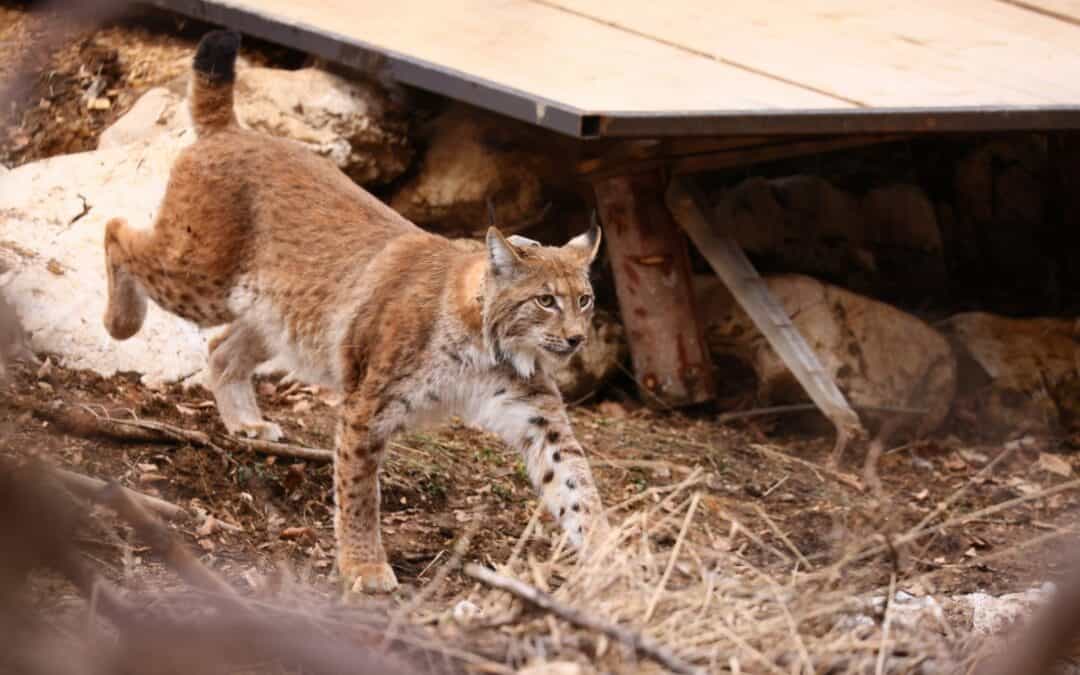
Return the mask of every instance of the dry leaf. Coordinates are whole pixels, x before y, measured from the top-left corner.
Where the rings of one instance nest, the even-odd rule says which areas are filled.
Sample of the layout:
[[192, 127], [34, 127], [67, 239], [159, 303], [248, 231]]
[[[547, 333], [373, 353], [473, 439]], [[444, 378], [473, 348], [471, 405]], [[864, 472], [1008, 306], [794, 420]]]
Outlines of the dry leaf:
[[216, 545], [211, 539], [207, 538], [200, 538], [197, 542], [202, 549], [210, 554], [216, 550]]
[[217, 528], [217, 523], [215, 518], [211, 515], [206, 517], [203, 523], [197, 528], [196, 533], [199, 537], [206, 537], [213, 533]]
[[627, 410], [620, 404], [613, 401], [604, 401], [597, 405], [596, 408], [597, 412], [601, 415], [608, 418], [619, 419], [627, 417]]
[[1047, 453], [1040, 453], [1038, 461], [1038, 466], [1041, 470], [1064, 477], [1068, 477], [1072, 475], [1073, 471], [1071, 464], [1066, 460], [1059, 456]]
[[284, 540], [298, 540], [303, 539], [309, 541], [314, 541], [316, 538], [314, 531], [308, 527], [305, 526], [301, 527], [292, 527], [283, 529], [278, 536]]
[[929, 493], [928, 489], [924, 489], [914, 495], [913, 496], [916, 501], [923, 501], [928, 497]]
[[967, 469], [968, 465], [961, 456], [955, 453], [945, 460], [945, 467], [951, 471], [961, 471]]
[[305, 479], [306, 464], [301, 462], [289, 466], [283, 482], [285, 489], [290, 492], [294, 491], [302, 485]]
[[198, 414], [198, 412], [196, 409], [180, 404], [175, 404], [175, 407], [180, 414], [187, 416], [194, 416]]

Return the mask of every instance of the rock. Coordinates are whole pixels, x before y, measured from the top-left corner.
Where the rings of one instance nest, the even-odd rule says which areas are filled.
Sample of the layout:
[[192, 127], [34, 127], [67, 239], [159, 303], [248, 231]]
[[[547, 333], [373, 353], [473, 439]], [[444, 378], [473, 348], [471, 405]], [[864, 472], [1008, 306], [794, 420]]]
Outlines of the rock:
[[29, 337], [24, 329], [20, 318], [13, 304], [6, 299], [2, 284], [0, 284], [0, 384], [6, 378], [8, 369], [12, 363], [19, 361], [28, 362], [34, 359], [30, 346]]
[[1007, 594], [997, 597], [983, 593], [974, 593], [951, 598], [954, 603], [970, 612], [971, 618], [971, 630], [976, 636], [985, 637], [1001, 634], [1018, 622], [1029, 616], [1039, 607], [1045, 604], [1056, 591], [1055, 584], [1047, 582], [1040, 587], [1017, 593]]
[[535, 662], [517, 671], [517, 675], [584, 675], [587, 671], [580, 665], [574, 662], [566, 661], [552, 661], [550, 662]]
[[124, 217], [134, 226], [149, 227], [165, 188], [170, 167], [179, 151], [194, 139], [191, 130], [164, 134], [152, 143], [56, 157], [24, 165], [0, 177], [0, 250], [18, 262], [4, 291], [22, 319], [34, 351], [55, 353], [64, 366], [90, 369], [107, 376], [119, 371], [140, 371], [149, 383], [181, 379], [201, 370], [205, 362], [206, 336], [190, 323], [161, 311], [151, 303], [146, 322], [138, 335], [122, 343], [110, 339], [102, 324], [106, 284], [103, 250], [104, 224], [112, 217]]
[[1025, 135], [1006, 139], [990, 141], [982, 144], [957, 163], [954, 184], [957, 206], [963, 217], [978, 225], [1007, 222], [1036, 225], [1044, 222], [1045, 196], [1045, 176], [1047, 169], [1047, 150], [1045, 138], [1035, 135]]
[[1044, 318], [1014, 319], [977, 312], [956, 315], [943, 322], [942, 329], [953, 343], [961, 364], [961, 395], [975, 406], [982, 428], [1010, 433], [1026, 431], [1043, 433], [1080, 428], [1080, 320]]
[[[949, 625], [969, 627], [974, 636], [983, 638], [1001, 635], [1018, 622], [1024, 620], [1040, 607], [1047, 603], [1056, 591], [1055, 585], [1049, 582], [1026, 591], [995, 596], [980, 592], [954, 596], [912, 595], [898, 590], [891, 607], [893, 627], [913, 629], [929, 625], [939, 627], [945, 633]], [[840, 626], [848, 630], [861, 626], [878, 625], [886, 604], [884, 595], [860, 600], [860, 613], [845, 616], [840, 621]]]
[[485, 232], [489, 224], [488, 201], [494, 206], [498, 225], [507, 232], [517, 232], [537, 223], [544, 217], [548, 201], [545, 192], [546, 176], [553, 175], [551, 154], [533, 150], [537, 133], [516, 122], [457, 105], [435, 120], [428, 132], [428, 145], [420, 171], [400, 188], [390, 201], [391, 206], [413, 222], [448, 235], [476, 235]]
[[[236, 91], [237, 117], [244, 126], [273, 135], [293, 139], [332, 161], [355, 181], [364, 185], [383, 184], [400, 176], [408, 167], [413, 154], [407, 135], [407, 120], [399, 108], [379, 85], [361, 80], [348, 80], [320, 69], [308, 68], [293, 71], [267, 68], [238, 68]], [[104, 149], [152, 139], [159, 135], [191, 127], [191, 118], [183, 97], [168, 88], [154, 88], [143, 95], [129, 112], [103, 133], [98, 148]]]
[[623, 327], [613, 316], [599, 309], [595, 314], [586, 344], [574, 355], [566, 366], [555, 374], [555, 380], [564, 398], [570, 402], [578, 400], [594, 392], [617, 371], [619, 363], [625, 359], [628, 353], [628, 347], [625, 339]]
[[[1044, 296], [1060, 292], [1053, 254], [1048, 252], [1048, 242], [1060, 237], [1054, 230], [1055, 219], [1047, 214], [1051, 174], [1046, 137], [1032, 134], [1008, 137], [981, 144], [956, 164], [954, 179], [956, 218], [955, 229], [946, 243], [959, 259], [958, 263], [978, 272], [986, 279], [1009, 278], [1012, 289]], [[1030, 300], [1024, 303], [1030, 312]]]
[[[928, 625], [944, 627], [947, 621], [944, 609], [932, 595], [915, 596], [899, 589], [894, 596], [891, 606], [892, 625], [911, 630]], [[860, 601], [862, 613], [841, 617], [840, 624], [848, 630], [861, 626], [874, 626], [878, 624], [886, 609], [886, 596], [875, 596]]]
[[468, 600], [462, 600], [455, 604], [452, 610], [451, 615], [455, 622], [466, 626], [471, 623], [482, 617], [483, 611], [480, 607]]
[[[950, 345], [938, 332], [917, 318], [888, 305], [798, 274], [767, 277], [766, 283], [852, 405], [927, 408], [925, 417], [912, 416], [919, 434], [933, 432], [949, 413], [956, 386], [956, 364]], [[721, 282], [716, 277], [699, 277], [695, 284], [698, 307], [706, 325], [706, 340], [714, 357], [733, 357], [751, 366], [757, 377], [759, 402], [767, 405], [808, 401], [805, 392]]]
[[98, 142], [98, 149], [108, 149], [142, 141], [151, 141], [163, 134], [174, 133], [191, 126], [191, 119], [182, 97], [163, 87], [156, 87], [149, 90], [138, 99], [129, 111], [101, 133]]
[[731, 233], [746, 250], [764, 258], [782, 269], [828, 278], [846, 280], [848, 284], [865, 285], [869, 280], [882, 279], [893, 284], [937, 286], [945, 280], [945, 266], [936, 212], [923, 190], [913, 185], [897, 184], [875, 188], [861, 197], [838, 188], [819, 176], [796, 175], [775, 179], [751, 178], [724, 192], [715, 201], [714, 213], [718, 226]]
[[878, 270], [885, 278], [899, 282], [909, 292], [919, 288], [938, 290], [948, 282], [941, 233], [935, 208], [922, 188], [908, 184], [894, 184], [873, 189], [864, 196], [860, 205], [868, 248], [874, 251]]
[[786, 269], [835, 278], [846, 278], [853, 269], [868, 273], [874, 270], [872, 254], [862, 246], [864, 233], [858, 200], [817, 176], [796, 175], [772, 180], [756, 177], [748, 179], [722, 194], [715, 203], [714, 212], [717, 226], [732, 234], [748, 252], [767, 257]]

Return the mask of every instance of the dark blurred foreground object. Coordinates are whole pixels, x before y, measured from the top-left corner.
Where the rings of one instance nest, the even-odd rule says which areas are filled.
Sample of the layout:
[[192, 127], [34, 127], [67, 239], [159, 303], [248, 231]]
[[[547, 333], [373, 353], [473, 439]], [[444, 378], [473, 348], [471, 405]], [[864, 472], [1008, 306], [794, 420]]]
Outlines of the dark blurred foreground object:
[[[257, 673], [463, 673], [463, 663], [405, 626], [386, 639], [390, 620], [386, 613], [358, 607], [305, 607], [301, 597], [282, 592], [278, 597], [244, 598], [196, 558], [168, 529], [114, 483], [101, 490], [94, 501], [115, 511], [190, 588], [176, 593], [123, 592], [86, 565], [74, 538], [88, 524], [87, 509], [70, 496], [47, 468], [35, 463], [22, 467], [0, 458], [0, 631], [10, 638], [0, 654], [0, 671], [36, 675], [104, 675], [136, 673], [170, 674], [243, 672]], [[69, 581], [88, 602], [86, 630], [63, 629], [56, 617], [45, 616], [30, 598], [30, 573], [49, 569]]]
[[1055, 668], [1059, 663], [1073, 654], [1080, 642], [1080, 546], [1073, 546], [1067, 580], [1059, 585], [1052, 599], [1005, 641], [999, 641], [989, 654], [980, 658], [971, 672], [975, 675], [1046, 675], [1074, 671]]

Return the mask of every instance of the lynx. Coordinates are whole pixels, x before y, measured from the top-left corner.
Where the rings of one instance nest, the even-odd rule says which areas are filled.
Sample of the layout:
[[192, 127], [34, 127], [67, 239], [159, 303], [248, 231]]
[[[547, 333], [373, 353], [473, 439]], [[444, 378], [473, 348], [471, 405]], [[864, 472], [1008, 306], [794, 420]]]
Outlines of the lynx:
[[488, 230], [485, 242], [451, 240], [421, 230], [352, 182], [332, 164], [292, 142], [255, 133], [238, 125], [232, 105], [239, 34], [217, 30], [203, 37], [194, 57], [189, 101], [198, 139], [175, 160], [157, 218], [150, 230], [134, 229], [118, 218], [107, 223], [104, 244], [109, 289], [104, 325], [115, 340], [129, 339], [141, 328], [149, 298], [166, 310], [204, 327], [227, 326], [209, 343], [208, 379], [221, 419], [229, 432], [276, 440], [283, 432], [260, 414], [252, 384], [253, 369], [273, 357], [282, 357], [302, 380], [339, 390], [343, 399], [336, 440], [334, 482], [338, 572], [348, 591], [389, 592], [398, 584], [380, 539], [378, 474], [390, 435], [454, 415], [492, 432], [521, 452], [530, 479], [574, 546], [607, 526], [594, 480], [551, 376], [585, 341], [594, 303], [588, 272], [601, 244], [598, 225], [558, 248]]

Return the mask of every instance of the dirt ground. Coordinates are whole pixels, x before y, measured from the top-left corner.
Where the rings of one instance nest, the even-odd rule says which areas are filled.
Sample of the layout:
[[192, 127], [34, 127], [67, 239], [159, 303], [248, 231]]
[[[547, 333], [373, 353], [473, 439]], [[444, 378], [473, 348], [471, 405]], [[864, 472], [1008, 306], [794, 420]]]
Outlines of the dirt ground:
[[[1077, 459], [1064, 442], [1029, 437], [1004, 445], [972, 445], [956, 439], [922, 441], [899, 447], [882, 459], [885, 494], [880, 500], [860, 488], [853, 472], [835, 473], [823, 468], [832, 444], [828, 435], [789, 433], [759, 425], [721, 426], [705, 418], [635, 409], [610, 401], [572, 410], [574, 429], [586, 445], [607, 505], [617, 503], [648, 488], [675, 484], [699, 468], [705, 473], [703, 515], [693, 536], [705, 542], [727, 532], [733, 517], [774, 550], [790, 550], [781, 533], [816, 566], [834, 561], [854, 541], [901, 535], [962, 487], [969, 490], [950, 510], [965, 514], [1061, 484], [1069, 479], [1046, 469], [1045, 452], [1072, 468]], [[196, 506], [243, 530], [208, 534], [183, 532], [210, 565], [243, 584], [245, 575], [271, 572], [282, 560], [305, 573], [313, 584], [332, 591], [332, 483], [329, 465], [250, 454], [222, 454], [186, 443], [146, 444], [79, 437], [57, 432], [27, 408], [28, 397], [39, 406], [80, 406], [111, 417], [159, 421], [187, 429], [224, 432], [208, 393], [199, 386], [188, 391], [177, 385], [158, 391], [142, 387], [135, 376], [104, 377], [55, 367], [51, 359], [43, 368], [19, 370], [0, 404], [0, 451], [18, 457], [39, 456], [69, 469], [119, 483], [185, 506]], [[428, 581], [472, 520], [481, 519], [483, 534], [474, 540], [468, 559], [491, 564], [506, 559], [537, 504], [518, 457], [495, 439], [459, 425], [432, 433], [408, 435], [393, 442], [383, 478], [383, 531], [393, 567], [404, 585], [416, 587]], [[905, 563], [918, 571], [937, 571], [930, 591], [945, 594], [1013, 591], [1056, 576], [1053, 547], [1011, 557], [1008, 549], [1040, 534], [1072, 528], [1080, 493], [1071, 489], [934, 535]], [[262, 409], [300, 446], [331, 448], [336, 402], [310, 388], [263, 379], [258, 387]], [[758, 567], [782, 573], [791, 559], [746, 543], [744, 554]], [[122, 550], [108, 541], [91, 543], [92, 554], [118, 574]], [[466, 587], [466, 579], [453, 577], [440, 591], [448, 601]], [[158, 576], [154, 559], [145, 559], [135, 573]], [[989, 472], [979, 471], [1006, 450], [1011, 454]], [[887, 580], [891, 563], [881, 561], [881, 578]]]
[[[823, 468], [832, 445], [828, 434], [797, 432], [762, 424], [719, 425], [706, 414], [695, 418], [604, 401], [572, 410], [572, 424], [586, 447], [606, 504], [614, 505], [639, 495], [648, 497], [697, 475], [701, 506], [685, 538], [699, 547], [729, 552], [742, 565], [781, 579], [804, 567], [825, 569], [856, 548], [901, 537], [941, 504], [941, 522], [1029, 496], [1034, 500], [937, 530], [896, 556], [882, 555], [863, 562], [851, 584], [863, 591], [888, 585], [891, 574], [899, 573], [901, 591], [940, 598], [975, 592], [999, 595], [1060, 578], [1063, 539], [1073, 534], [1080, 493], [1072, 482], [1077, 462], [1072, 448], [1054, 439], [1025, 438], [1008, 444], [975, 445], [952, 438], [903, 445], [883, 458], [884, 495], [878, 499], [862, 489], [853, 475]], [[226, 452], [184, 442], [150, 443], [88, 437], [58, 431], [40, 412], [60, 406], [92, 411], [99, 416], [166, 423], [188, 430], [224, 433], [208, 393], [200, 387], [147, 389], [131, 374], [110, 378], [58, 368], [47, 354], [45, 365], [17, 368], [0, 401], [0, 454], [21, 462], [37, 457], [67, 469], [119, 483], [229, 524], [229, 530], [195, 522], [177, 526], [176, 531], [205, 564], [239, 588], [254, 591], [283, 567], [327, 601], [335, 601], [332, 475], [329, 465], [242, 452]], [[383, 473], [382, 528], [391, 563], [402, 585], [392, 598], [374, 606], [403, 607], [424, 590], [422, 613], [435, 618], [475, 594], [476, 584], [450, 563], [455, 546], [467, 532], [473, 535], [463, 561], [495, 567], [509, 559], [538, 504], [517, 455], [491, 437], [457, 424], [432, 433], [407, 435], [394, 441]], [[161, 592], [182, 587], [174, 572], [108, 511], [98, 509], [95, 529], [79, 539], [80, 554], [105, 577], [126, 587]], [[336, 402], [317, 390], [264, 378], [258, 385], [260, 403], [268, 416], [283, 426], [291, 443], [318, 448], [331, 448]], [[61, 613], [81, 604], [74, 588], [50, 575], [37, 576], [33, 593], [41, 607]], [[527, 554], [544, 560], [558, 534], [547, 516], [526, 547]], [[674, 533], [652, 537], [657, 551], [671, 550]], [[962, 634], [970, 616], [949, 617]], [[1003, 453], [1008, 455], [989, 471], [984, 468]], [[1038, 499], [1056, 486], [1064, 490]]]
[[[1072, 481], [1079, 463], [1076, 440], [1026, 437], [987, 442], [964, 429], [889, 449], [881, 462], [884, 495], [871, 495], [856, 479], [864, 448], [852, 448], [840, 473], [824, 468], [833, 440], [828, 432], [791, 418], [716, 423], [716, 409], [684, 413], [647, 410], [620, 396], [620, 403], [602, 394], [571, 411], [573, 425], [589, 456], [607, 505], [700, 475], [701, 509], [687, 536], [703, 546], [721, 546], [776, 577], [789, 574], [796, 558], [819, 568], [838, 560], [854, 542], [886, 541], [904, 534], [937, 508], [941, 521], [1041, 493]], [[205, 512], [238, 528], [183, 528], [178, 531], [207, 564], [244, 589], [284, 563], [320, 591], [333, 595], [333, 498], [330, 466], [252, 453], [223, 452], [185, 442], [147, 443], [74, 435], [56, 430], [37, 412], [53, 406], [79, 407], [112, 417], [163, 422], [185, 429], [224, 432], [207, 391], [200, 388], [147, 389], [133, 373], [107, 378], [57, 367], [59, 356], [42, 354], [44, 365], [20, 366], [0, 392], [0, 453], [22, 461], [34, 457]], [[509, 557], [538, 503], [517, 456], [492, 438], [457, 424], [441, 430], [399, 438], [393, 443], [383, 475], [382, 526], [391, 564], [403, 585], [394, 602], [402, 602], [431, 581], [448, 562], [455, 543], [475, 522], [480, 524], [464, 559], [494, 566]], [[32, 94], [12, 102], [0, 148], [0, 161], [12, 166], [43, 157], [93, 148], [99, 132], [126, 110], [144, 89], [182, 74], [198, 29], [157, 16], [125, 22], [91, 33], [75, 33], [60, 51], [25, 59], [42, 28], [20, 3], [0, 3], [0, 78], [12, 75], [12, 63], [35, 63]], [[1001, 593], [1025, 589], [1059, 574], [1059, 543], [1046, 534], [1073, 532], [1080, 493], [1072, 487], [952, 526], [942, 527], [896, 558], [880, 557], [867, 561], [870, 582], [884, 585], [898, 568], [920, 580], [904, 590], [917, 594]], [[332, 397], [314, 389], [265, 377], [257, 386], [263, 411], [286, 430], [290, 443], [331, 449], [335, 415]], [[103, 515], [108, 526], [80, 542], [84, 556], [114, 580], [146, 587], [175, 585], [175, 578], [147, 548], [129, 548], [127, 528]], [[433, 607], [448, 607], [475, 584], [455, 569], [426, 601]], [[42, 603], [69, 603], [75, 590], [46, 576], [38, 580]], [[277, 65], [298, 65], [303, 57], [268, 45], [256, 47], [253, 58]], [[549, 524], [528, 546], [541, 553], [550, 547], [552, 531]], [[663, 549], [675, 543], [670, 537], [653, 543]], [[734, 535], [736, 522], [747, 536]]]

